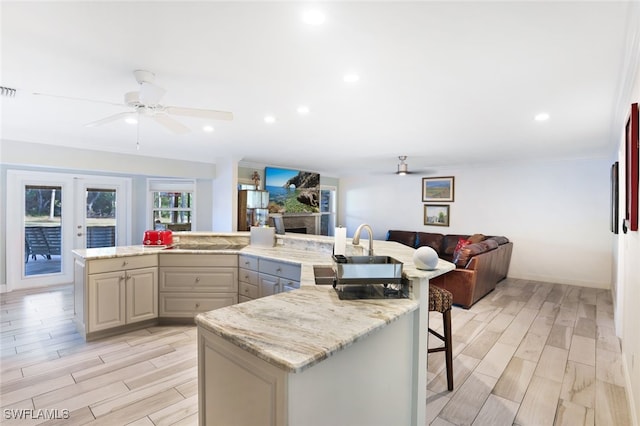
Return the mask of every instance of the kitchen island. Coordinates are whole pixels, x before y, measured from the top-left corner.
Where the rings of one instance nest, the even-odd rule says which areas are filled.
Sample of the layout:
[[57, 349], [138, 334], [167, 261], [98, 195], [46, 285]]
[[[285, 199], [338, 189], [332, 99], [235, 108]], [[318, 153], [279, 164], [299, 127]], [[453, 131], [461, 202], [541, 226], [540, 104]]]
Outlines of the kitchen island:
[[[182, 259], [225, 259], [224, 266], [208, 266], [220, 271], [244, 270], [247, 259], [282, 266], [283, 271], [294, 267], [299, 275], [299, 289], [268, 296], [259, 293], [256, 299], [198, 314], [195, 320], [198, 327], [200, 424], [277, 425], [423, 425], [425, 417], [428, 302], [428, 280], [455, 268], [453, 264], [440, 260], [434, 271], [417, 270], [413, 264], [413, 249], [394, 242], [374, 241], [375, 255], [391, 256], [403, 263], [403, 284], [408, 290], [409, 298], [344, 300], [332, 285], [315, 285], [314, 265], [332, 265], [333, 238], [307, 235], [278, 235], [275, 247], [250, 246], [248, 233], [175, 233], [180, 244], [197, 243], [203, 248], [147, 248], [140, 246], [76, 250], [76, 323], [87, 338], [96, 338], [156, 323], [162, 318], [163, 285], [157, 274], [163, 275], [163, 262], [169, 260], [177, 264], [164, 269], [184, 268]], [[204, 293], [203, 279], [197, 279], [189, 299], [193, 299], [195, 312], [207, 299], [219, 299], [218, 293]], [[365, 248], [348, 240], [347, 255], [361, 255]], [[188, 297], [165, 286], [167, 300]], [[205, 249], [205, 243], [219, 246], [215, 254]], [[212, 285], [220, 286], [218, 278]], [[226, 243], [234, 248], [222, 248]]]
[[[242, 249], [255, 254], [281, 258], [295, 256], [302, 265], [300, 289], [200, 314], [195, 318], [198, 329], [199, 373], [199, 413], [201, 425], [382, 425], [423, 425], [425, 420], [428, 301], [428, 280], [454, 268], [453, 264], [441, 260], [434, 271], [417, 270], [412, 263], [413, 249], [391, 242], [375, 241], [376, 254], [391, 256], [404, 263], [403, 278], [409, 289], [410, 298], [342, 300], [332, 286], [315, 285], [311, 260], [331, 264], [330, 254], [321, 255], [285, 247]], [[300, 241], [315, 237], [298, 237]]]

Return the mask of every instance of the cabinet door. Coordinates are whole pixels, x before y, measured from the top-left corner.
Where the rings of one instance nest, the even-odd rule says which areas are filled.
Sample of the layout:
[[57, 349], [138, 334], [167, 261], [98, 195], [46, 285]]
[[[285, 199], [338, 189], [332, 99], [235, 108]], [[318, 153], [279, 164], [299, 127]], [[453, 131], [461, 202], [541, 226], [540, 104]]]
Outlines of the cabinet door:
[[89, 305], [88, 309], [89, 315], [87, 332], [92, 332], [107, 329], [125, 324], [126, 320], [125, 316], [126, 298], [125, 272], [113, 272], [88, 275], [88, 297]]
[[157, 273], [157, 268], [145, 268], [126, 271], [126, 289], [127, 293], [126, 302], [126, 322], [131, 323], [141, 321], [158, 317], [158, 296]]
[[280, 287], [279, 278], [277, 277], [266, 274], [259, 274], [259, 296], [262, 297], [272, 295], [280, 292]]

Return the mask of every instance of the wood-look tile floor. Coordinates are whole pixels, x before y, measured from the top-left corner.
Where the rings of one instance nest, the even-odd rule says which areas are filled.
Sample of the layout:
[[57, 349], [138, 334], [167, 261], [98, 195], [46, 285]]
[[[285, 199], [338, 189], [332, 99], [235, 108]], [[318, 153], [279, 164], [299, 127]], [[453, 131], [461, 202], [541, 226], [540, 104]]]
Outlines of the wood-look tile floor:
[[[620, 343], [614, 332], [612, 297], [610, 291], [572, 286], [510, 279], [500, 282], [496, 289], [468, 310], [453, 307], [452, 316], [454, 367], [454, 392], [447, 391], [443, 353], [430, 354], [428, 362], [427, 424], [440, 426], [447, 425], [572, 425], [631, 426], [631, 421], [624, 381]], [[429, 321], [432, 328], [442, 330], [442, 315], [431, 312]], [[430, 337], [429, 345], [438, 346], [438, 340]]]
[[[443, 353], [430, 354], [428, 363], [427, 424], [438, 425], [627, 425], [631, 424], [622, 375], [620, 344], [614, 332], [611, 297], [609, 291], [509, 279], [500, 283], [496, 290], [468, 310], [453, 308], [455, 391], [447, 392]], [[68, 285], [39, 290], [13, 292], [0, 295], [0, 393], [1, 423], [23, 425], [41, 424], [168, 425], [197, 425], [197, 371], [196, 330], [194, 326], [158, 326], [86, 343], [74, 330], [72, 286]], [[440, 328], [441, 315], [432, 313], [429, 318], [433, 328]], [[39, 418], [14, 419], [18, 415]]]

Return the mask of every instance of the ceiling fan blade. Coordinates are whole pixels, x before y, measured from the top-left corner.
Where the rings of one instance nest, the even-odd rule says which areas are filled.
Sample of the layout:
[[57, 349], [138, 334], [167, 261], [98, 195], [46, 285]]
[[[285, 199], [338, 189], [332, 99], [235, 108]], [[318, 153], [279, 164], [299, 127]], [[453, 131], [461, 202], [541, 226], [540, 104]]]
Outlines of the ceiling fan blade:
[[233, 120], [233, 113], [225, 111], [220, 111], [203, 109], [169, 106], [165, 108], [165, 112], [169, 114], [176, 115], [192, 117], [211, 119], [218, 120]]
[[141, 87], [139, 93], [139, 99], [142, 104], [147, 105], [157, 105], [166, 92], [166, 90], [161, 87], [149, 82], [142, 82]]
[[120, 103], [112, 102], [99, 100], [67, 96], [61, 95], [51, 94], [36, 92], [32, 92], [32, 94], [38, 96], [54, 98], [61, 99], [76, 101], [90, 102], [95, 103], [99, 103], [111, 105], [121, 106], [124, 104]]
[[102, 119], [85, 124], [85, 127], [94, 127], [109, 123], [115, 121], [127, 118], [128, 117], [134, 117], [135, 119], [135, 113], [131, 112], [124, 112], [113, 115], [112, 115]]
[[190, 132], [190, 129], [181, 123], [165, 114], [160, 113], [152, 116], [153, 119], [160, 124], [173, 133], [178, 134], [185, 134]]

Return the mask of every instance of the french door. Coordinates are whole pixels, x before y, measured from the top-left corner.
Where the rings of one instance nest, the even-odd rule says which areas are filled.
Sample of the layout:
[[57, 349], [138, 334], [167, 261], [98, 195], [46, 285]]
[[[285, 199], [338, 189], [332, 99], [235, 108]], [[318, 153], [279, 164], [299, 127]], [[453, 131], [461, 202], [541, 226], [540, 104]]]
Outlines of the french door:
[[131, 220], [130, 216], [131, 212], [129, 197], [131, 184], [130, 179], [99, 177], [77, 178], [75, 187], [77, 198], [74, 231], [74, 247], [79, 248], [96, 248], [129, 245], [131, 232], [130, 226]]
[[[73, 249], [129, 244], [128, 240], [130, 221], [129, 207], [130, 179], [92, 176], [75, 176], [71, 174], [8, 170], [7, 175], [7, 200], [12, 200], [7, 209], [6, 246], [7, 290], [46, 286], [73, 282]], [[94, 236], [92, 230], [100, 225], [99, 235], [107, 238], [89, 239], [87, 235]]]

